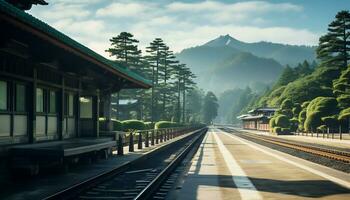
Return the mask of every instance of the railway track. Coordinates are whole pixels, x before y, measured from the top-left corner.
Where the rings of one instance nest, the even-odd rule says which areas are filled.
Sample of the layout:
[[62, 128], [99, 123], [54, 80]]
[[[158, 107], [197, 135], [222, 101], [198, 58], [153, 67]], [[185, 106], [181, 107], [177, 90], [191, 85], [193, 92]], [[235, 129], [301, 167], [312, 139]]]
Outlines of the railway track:
[[206, 129], [201, 129], [195, 133], [172, 143], [164, 147], [149, 158], [138, 161], [125, 167], [112, 170], [66, 189], [46, 198], [46, 200], [59, 199], [93, 199], [97, 200], [114, 199], [163, 199], [167, 194], [166, 189], [172, 189], [168, 186], [164, 188], [163, 184], [173, 176], [171, 176], [174, 171], [182, 162], [182, 161], [193, 148], [197, 148], [206, 132]]
[[295, 150], [304, 152], [318, 156], [324, 157], [330, 159], [340, 161], [349, 164], [350, 162], [350, 152], [341, 151], [327, 148], [323, 148], [310, 145], [306, 145], [305, 143], [300, 143], [284, 139], [272, 137], [246, 133], [241, 131], [239, 131], [232, 129], [224, 129], [225, 131], [229, 130], [229, 131], [233, 130], [240, 133], [239, 137], [243, 136], [247, 139], [254, 139], [266, 142], [272, 144]]

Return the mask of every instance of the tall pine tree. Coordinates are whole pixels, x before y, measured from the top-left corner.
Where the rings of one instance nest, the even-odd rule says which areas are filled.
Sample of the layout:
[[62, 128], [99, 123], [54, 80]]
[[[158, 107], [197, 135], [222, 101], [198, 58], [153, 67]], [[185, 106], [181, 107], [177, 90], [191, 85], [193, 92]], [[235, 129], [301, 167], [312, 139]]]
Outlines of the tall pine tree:
[[344, 69], [348, 66], [348, 63], [350, 58], [349, 54], [350, 46], [350, 15], [349, 11], [340, 11], [336, 16], [335, 20], [329, 24], [328, 33], [319, 39], [319, 46], [317, 49], [317, 57], [322, 60], [322, 64], [329, 66], [335, 66]]

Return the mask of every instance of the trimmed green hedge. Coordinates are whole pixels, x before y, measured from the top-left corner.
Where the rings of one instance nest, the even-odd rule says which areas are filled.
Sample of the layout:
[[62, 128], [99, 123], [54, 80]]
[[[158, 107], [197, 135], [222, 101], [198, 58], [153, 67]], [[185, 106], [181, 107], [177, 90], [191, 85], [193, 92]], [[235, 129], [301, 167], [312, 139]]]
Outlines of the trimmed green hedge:
[[123, 131], [136, 130], [145, 130], [146, 128], [146, 127], [143, 121], [137, 120], [124, 120], [126, 121], [122, 121], [123, 127]]
[[[123, 130], [123, 126], [121, 122], [115, 119], [111, 119], [112, 125], [112, 131], [121, 131]], [[102, 130], [108, 130], [108, 124], [106, 118], [99, 118], [99, 129]]]
[[182, 126], [178, 123], [169, 121], [160, 121], [156, 123], [155, 124], [155, 129], [166, 128], [172, 128], [178, 127]]
[[282, 131], [281, 127], [274, 127], [273, 130], [273, 132], [279, 134], [277, 133], [281, 133], [281, 129]]
[[288, 128], [290, 127], [290, 123], [289, 118], [285, 115], [279, 115], [275, 118], [275, 122], [276, 126], [283, 128]]
[[144, 122], [144, 123], [146, 127], [146, 129], [150, 130], [155, 128], [155, 123], [153, 122]]

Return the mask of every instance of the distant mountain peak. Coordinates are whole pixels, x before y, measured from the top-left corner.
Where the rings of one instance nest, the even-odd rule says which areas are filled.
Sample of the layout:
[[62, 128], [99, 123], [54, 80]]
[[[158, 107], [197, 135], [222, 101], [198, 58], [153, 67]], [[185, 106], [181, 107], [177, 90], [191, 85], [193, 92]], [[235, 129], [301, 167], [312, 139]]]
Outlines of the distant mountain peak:
[[228, 34], [224, 35], [222, 35], [204, 44], [204, 46], [218, 47], [219, 46], [229, 46], [233, 47], [238, 44], [241, 44], [242, 42], [236, 39]]

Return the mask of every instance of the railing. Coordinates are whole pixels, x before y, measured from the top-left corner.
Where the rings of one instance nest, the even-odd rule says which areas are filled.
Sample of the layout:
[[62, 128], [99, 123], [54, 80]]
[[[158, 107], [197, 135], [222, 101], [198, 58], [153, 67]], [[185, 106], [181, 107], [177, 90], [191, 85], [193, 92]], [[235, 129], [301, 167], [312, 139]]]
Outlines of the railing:
[[309, 132], [296, 132], [293, 134], [297, 135], [313, 137], [318, 137], [332, 139], [349, 140], [350, 140], [350, 133], [337, 132], [333, 132], [333, 131], [331, 132], [315, 132], [317, 133]]
[[124, 146], [128, 146], [128, 152], [134, 152], [134, 145], [137, 144], [137, 149], [142, 149], [143, 146], [147, 147], [162, 143], [169, 140], [189, 132], [190, 132], [203, 127], [196, 126], [191, 127], [167, 128], [158, 129], [144, 130], [132, 130], [128, 132], [116, 131], [100, 131], [100, 135], [103, 136], [113, 137], [116, 142], [117, 150], [117, 155], [124, 155]]

